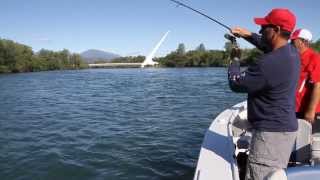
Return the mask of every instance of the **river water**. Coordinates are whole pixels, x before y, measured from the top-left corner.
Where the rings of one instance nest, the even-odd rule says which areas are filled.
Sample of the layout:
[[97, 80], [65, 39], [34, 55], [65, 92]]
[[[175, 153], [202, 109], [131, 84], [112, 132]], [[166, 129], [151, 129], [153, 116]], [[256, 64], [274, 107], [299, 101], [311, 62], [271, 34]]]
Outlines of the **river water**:
[[0, 75], [0, 180], [133, 180], [138, 179], [159, 180], [192, 179], [204, 134], [215, 116], [226, 108], [231, 106], [245, 99], [245, 95], [232, 93], [229, 89], [226, 79], [226, 68], [198, 68], [160, 69], [94, 69], [74, 71], [61, 71]]

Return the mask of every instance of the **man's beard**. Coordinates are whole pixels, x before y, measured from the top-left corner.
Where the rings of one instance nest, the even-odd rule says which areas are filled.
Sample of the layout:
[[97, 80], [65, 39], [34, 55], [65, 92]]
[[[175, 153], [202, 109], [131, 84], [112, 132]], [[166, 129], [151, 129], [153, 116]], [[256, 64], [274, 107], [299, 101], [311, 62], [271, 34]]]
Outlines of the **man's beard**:
[[264, 54], [265, 53], [268, 53], [272, 51], [273, 47], [272, 49], [271, 39], [270, 41], [266, 36], [267, 35], [262, 35], [261, 40], [262, 45], [263, 49]]

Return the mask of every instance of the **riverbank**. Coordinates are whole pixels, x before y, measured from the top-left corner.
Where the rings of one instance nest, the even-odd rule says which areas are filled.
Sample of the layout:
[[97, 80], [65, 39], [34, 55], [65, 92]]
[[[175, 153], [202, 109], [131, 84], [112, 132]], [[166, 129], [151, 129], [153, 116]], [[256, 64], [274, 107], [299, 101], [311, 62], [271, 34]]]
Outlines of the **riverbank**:
[[[0, 39], [0, 73], [38, 72], [42, 71], [83, 69], [90, 68], [139, 68], [144, 60], [145, 56], [134, 56], [122, 57], [114, 59], [110, 62], [103, 62], [91, 64], [87, 64], [81, 57], [79, 54], [70, 52], [66, 49], [57, 52], [43, 49], [38, 52], [33, 52], [32, 48], [25, 45], [14, 42], [10, 40]], [[229, 57], [231, 49], [231, 45], [228, 41], [225, 45], [225, 50], [207, 50], [203, 44], [200, 44], [195, 50], [186, 51], [183, 43], [179, 44], [177, 49], [163, 57], [154, 58], [154, 61], [158, 62], [160, 67], [226, 67], [229, 63]], [[242, 49], [241, 66], [247, 66], [255, 63], [256, 59], [263, 53], [256, 49]], [[320, 40], [319, 40], [310, 45], [316, 50], [320, 50]]]

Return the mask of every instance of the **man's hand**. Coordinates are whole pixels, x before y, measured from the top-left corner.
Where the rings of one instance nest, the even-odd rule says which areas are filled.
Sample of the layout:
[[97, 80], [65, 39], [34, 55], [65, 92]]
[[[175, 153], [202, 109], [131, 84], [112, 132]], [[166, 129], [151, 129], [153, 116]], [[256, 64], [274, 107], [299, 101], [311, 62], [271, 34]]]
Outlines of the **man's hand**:
[[238, 37], [242, 37], [244, 38], [252, 36], [252, 33], [249, 31], [243, 28], [239, 27], [234, 27], [236, 28], [232, 28], [231, 31], [232, 34]]
[[304, 117], [304, 119], [311, 123], [312, 125], [314, 123], [315, 119], [315, 111], [306, 111]]

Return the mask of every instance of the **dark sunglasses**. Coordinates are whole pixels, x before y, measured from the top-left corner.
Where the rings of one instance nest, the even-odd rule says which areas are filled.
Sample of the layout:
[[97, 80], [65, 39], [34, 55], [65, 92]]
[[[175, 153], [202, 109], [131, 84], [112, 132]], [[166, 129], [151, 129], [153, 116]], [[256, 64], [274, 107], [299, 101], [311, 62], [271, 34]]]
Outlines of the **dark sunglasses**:
[[271, 29], [269, 28], [274, 29], [274, 31], [279, 31], [280, 29], [280, 27], [275, 25], [269, 24], [267, 25], [262, 25], [260, 31], [259, 32], [260, 34], [266, 30], [267, 29]]

